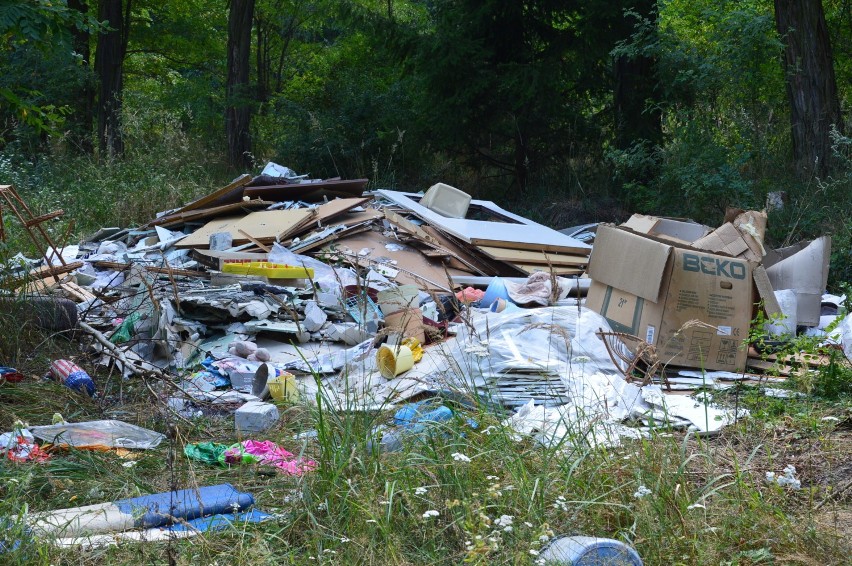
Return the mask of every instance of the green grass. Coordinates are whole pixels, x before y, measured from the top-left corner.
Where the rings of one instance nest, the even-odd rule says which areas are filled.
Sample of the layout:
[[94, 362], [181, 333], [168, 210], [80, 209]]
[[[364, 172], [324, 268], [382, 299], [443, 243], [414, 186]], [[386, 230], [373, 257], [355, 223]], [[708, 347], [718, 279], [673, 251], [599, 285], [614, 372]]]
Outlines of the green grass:
[[[226, 482], [255, 495], [259, 508], [279, 515], [276, 520], [236, 531], [204, 535], [185, 542], [132, 544], [89, 550], [55, 548], [39, 540], [4, 558], [11, 564], [78, 564], [198, 563], [307, 564], [534, 564], [544, 536], [583, 534], [615, 538], [633, 544], [647, 564], [841, 564], [850, 549], [847, 524], [835, 518], [849, 518], [848, 500], [831, 495], [852, 477], [848, 463], [852, 438], [844, 423], [850, 404], [799, 398], [772, 409], [763, 405], [774, 402], [749, 389], [740, 393], [740, 403], [759, 416], [727, 428], [717, 437], [703, 438], [662, 430], [647, 440], [628, 442], [616, 449], [577, 448], [568, 438], [563, 450], [542, 447], [529, 440], [516, 441], [491, 412], [459, 409], [459, 418], [410, 441], [401, 452], [382, 454], [367, 445], [372, 427], [386, 420], [390, 413], [334, 412], [320, 395], [318, 405], [285, 407], [277, 428], [256, 438], [270, 439], [316, 460], [319, 468], [301, 478], [266, 473], [249, 465], [223, 469], [193, 462], [183, 457], [183, 443], [208, 440], [236, 442], [231, 418], [203, 418], [188, 424], [169, 417], [161, 399], [153, 403], [150, 392], [138, 379], [98, 381], [103, 399], [94, 402], [54, 383], [30, 379], [23, 383], [0, 385], [0, 425], [7, 430], [15, 419], [43, 425], [57, 411], [70, 420], [118, 418], [172, 435], [156, 450], [141, 452], [134, 466], [114, 454], [84, 451], [56, 452], [48, 464], [0, 464], [0, 516], [85, 505], [153, 492]], [[793, 462], [804, 487], [797, 493], [764, 483], [765, 471], [780, 471]], [[292, 437], [307, 430], [317, 430], [316, 438], [303, 444]], [[509, 532], [495, 523], [503, 514], [513, 517]], [[475, 418], [481, 426], [474, 431], [461, 422], [464, 417]], [[651, 493], [639, 499], [634, 494], [641, 484]], [[465, 454], [471, 462], [455, 460], [454, 453]]]

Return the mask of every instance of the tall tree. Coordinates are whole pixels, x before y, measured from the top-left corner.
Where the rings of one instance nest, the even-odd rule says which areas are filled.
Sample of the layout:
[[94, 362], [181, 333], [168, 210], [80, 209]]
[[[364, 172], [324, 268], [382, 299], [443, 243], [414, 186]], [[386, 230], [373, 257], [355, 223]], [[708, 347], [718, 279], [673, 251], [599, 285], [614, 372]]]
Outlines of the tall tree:
[[[92, 126], [94, 119], [94, 113], [95, 91], [91, 82], [87, 80], [82, 80], [75, 94], [78, 102], [77, 106], [69, 119], [71, 130], [71, 137], [73, 144], [85, 153], [91, 153], [93, 149], [92, 138]], [[80, 63], [85, 69], [89, 70], [91, 54], [90, 49], [90, 32], [88, 27], [73, 23], [70, 27], [73, 40], [73, 47], [76, 54], [80, 59]], [[87, 0], [68, 0], [69, 9], [75, 10], [83, 16], [87, 16], [89, 8]]]
[[228, 148], [228, 161], [230, 166], [239, 169], [245, 169], [251, 165], [251, 142], [250, 131], [251, 109], [251, 94], [249, 90], [250, 62], [253, 17], [256, 0], [231, 0], [228, 23], [226, 97], [225, 124]]
[[[660, 143], [662, 136], [662, 113], [659, 106], [652, 101], [658, 99], [657, 87], [656, 62], [653, 56], [638, 50], [628, 54], [623, 52], [616, 55], [614, 62], [614, 74], [615, 82], [613, 90], [615, 122], [616, 146], [620, 149], [626, 149], [638, 142]], [[636, 0], [632, 7], [634, 18], [625, 18], [625, 23], [634, 21], [635, 25], [629, 25], [622, 40], [627, 40], [638, 31], [637, 28], [645, 21], [651, 22], [656, 28], [656, 0]]]
[[107, 155], [121, 155], [124, 151], [121, 120], [123, 88], [123, 65], [126, 54], [130, 28], [131, 0], [100, 0], [99, 19], [107, 25], [107, 29], [98, 36], [95, 59], [95, 68], [99, 80], [98, 97], [98, 136], [101, 152]]
[[783, 66], [786, 76], [787, 93], [790, 105], [791, 131], [794, 158], [800, 173], [806, 175], [812, 174], [825, 175], [830, 170], [831, 154], [830, 128], [834, 126], [841, 130], [841, 115], [834, 70], [832, 50], [821, 0], [775, 0], [775, 16], [777, 30], [783, 38], [784, 47]]

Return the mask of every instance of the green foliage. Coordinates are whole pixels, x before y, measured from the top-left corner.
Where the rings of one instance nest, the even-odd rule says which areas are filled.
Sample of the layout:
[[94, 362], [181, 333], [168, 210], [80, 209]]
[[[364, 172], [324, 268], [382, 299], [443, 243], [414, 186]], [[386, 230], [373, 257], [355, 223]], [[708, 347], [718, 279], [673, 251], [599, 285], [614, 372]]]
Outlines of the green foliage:
[[[96, 20], [68, 7], [65, 1], [31, 0], [24, 2], [6, 0], [0, 3], [0, 60], [5, 71], [0, 79], [0, 115], [8, 125], [6, 131], [0, 133], [0, 144], [14, 137], [36, 138], [48, 133], [55, 135], [60, 132], [66, 117], [71, 111], [71, 101], [68, 94], [92, 79], [80, 67], [79, 55], [73, 51], [71, 33], [73, 29], [96, 31], [101, 28]], [[10, 136], [9, 129], [18, 130]]]
[[[658, 23], [646, 19], [639, 22], [636, 33], [615, 50], [615, 54], [651, 56], [656, 60], [661, 98], [654, 103], [662, 106], [667, 140], [660, 148], [637, 144], [626, 150], [611, 150], [608, 156], [615, 167], [616, 181], [626, 185], [626, 201], [639, 210], [689, 216], [716, 224], [727, 206], [753, 207], [761, 205], [768, 190], [775, 190], [770, 179], [778, 173], [779, 151], [785, 151], [787, 135], [783, 77], [777, 58], [780, 48], [769, 3], [761, 0], [746, 2], [683, 2], [674, 0], [661, 5]], [[649, 179], [648, 171], [659, 171]]]

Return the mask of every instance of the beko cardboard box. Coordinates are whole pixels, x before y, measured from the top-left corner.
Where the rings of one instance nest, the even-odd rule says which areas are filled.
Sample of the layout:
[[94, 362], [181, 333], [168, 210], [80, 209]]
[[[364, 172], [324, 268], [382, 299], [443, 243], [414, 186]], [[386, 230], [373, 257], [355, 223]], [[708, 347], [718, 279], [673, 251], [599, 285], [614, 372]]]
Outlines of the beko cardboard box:
[[[602, 224], [598, 230], [587, 273], [593, 280], [586, 302], [587, 307], [603, 315], [609, 322], [613, 330], [634, 335], [655, 346], [661, 363], [710, 370], [738, 370], [745, 366], [748, 351], [740, 346], [747, 337], [753, 306], [752, 264], [742, 259], [726, 257], [686, 247], [679, 247], [656, 241], [626, 229]], [[704, 324], [685, 324], [696, 319]]]

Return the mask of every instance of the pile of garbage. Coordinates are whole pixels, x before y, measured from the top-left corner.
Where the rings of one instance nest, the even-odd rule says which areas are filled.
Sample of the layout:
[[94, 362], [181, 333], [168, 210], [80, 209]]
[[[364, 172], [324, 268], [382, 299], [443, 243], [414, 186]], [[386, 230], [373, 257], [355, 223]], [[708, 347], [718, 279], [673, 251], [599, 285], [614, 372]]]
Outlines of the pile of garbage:
[[[747, 413], [715, 406], [703, 390], [779, 380], [760, 375], [777, 360], [745, 347], [758, 311], [768, 319], [764, 333], [774, 341], [805, 331], [823, 337], [827, 344], [852, 350], [852, 322], [836, 323], [844, 298], [825, 295], [831, 240], [826, 237], [778, 250], [765, 249], [766, 212], [731, 210], [722, 226], [715, 229], [689, 221], [638, 215], [621, 225], [587, 225], [557, 232], [440, 182], [421, 194], [385, 190], [363, 193], [368, 180], [312, 180], [271, 162], [258, 176], [243, 175], [224, 187], [134, 228], [106, 227], [76, 245], [58, 246], [44, 236], [42, 259], [19, 257], [4, 269], [21, 285], [12, 291], [39, 306], [30, 313], [42, 327], [84, 330], [101, 367], [118, 369], [126, 379], [138, 375], [162, 378], [154, 394], [182, 419], [207, 414], [231, 415], [240, 435], [261, 433], [276, 424], [281, 403], [313, 403], [319, 395], [341, 410], [360, 411], [411, 407], [433, 396], [492, 408], [518, 437], [531, 436], [546, 446], [613, 445], [664, 425], [710, 435]], [[376, 430], [376, 446], [387, 451], [447, 416], [435, 408]], [[98, 395], [98, 382], [70, 360], [52, 366], [52, 376], [84, 395]], [[192, 445], [192, 457], [212, 463], [249, 458], [248, 445]], [[301, 475], [316, 465], [279, 447], [262, 446], [272, 465]], [[39, 225], [53, 216], [27, 217], [13, 188], [6, 186], [2, 194], [37, 243]], [[12, 433], [1, 450], [38, 454], [31, 437]]]

